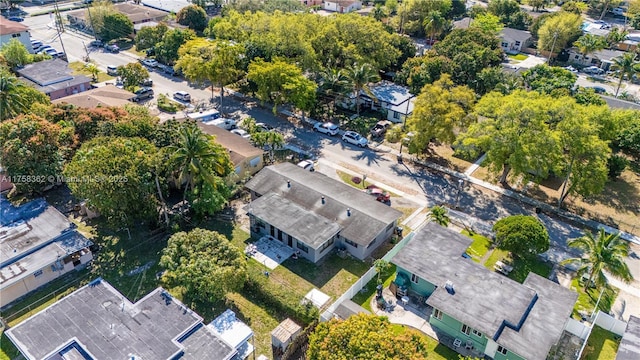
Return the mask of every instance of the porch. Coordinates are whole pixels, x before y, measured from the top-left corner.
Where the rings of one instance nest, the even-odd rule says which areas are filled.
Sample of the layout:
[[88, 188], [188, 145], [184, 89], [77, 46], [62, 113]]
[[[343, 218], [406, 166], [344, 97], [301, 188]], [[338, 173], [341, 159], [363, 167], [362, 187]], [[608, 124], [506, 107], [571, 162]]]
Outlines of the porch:
[[372, 300], [371, 307], [376, 315], [387, 317], [391, 323], [405, 325], [416, 329], [422, 332], [465, 357], [468, 356], [472, 358], [485, 358], [485, 354], [481, 350], [466, 346], [464, 342], [449, 335], [430, 325], [429, 320], [433, 308], [425, 304], [425, 298], [412, 293], [408, 295], [408, 301], [405, 305], [402, 300], [396, 298], [389, 288], [384, 288], [382, 294], [385, 301], [388, 305], [385, 309], [378, 308], [375, 296]]

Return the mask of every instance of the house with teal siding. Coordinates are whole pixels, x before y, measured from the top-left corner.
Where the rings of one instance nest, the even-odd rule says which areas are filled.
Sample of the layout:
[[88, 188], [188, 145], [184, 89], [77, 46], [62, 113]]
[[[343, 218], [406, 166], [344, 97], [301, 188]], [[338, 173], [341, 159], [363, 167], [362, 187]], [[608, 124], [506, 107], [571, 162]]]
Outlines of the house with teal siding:
[[390, 261], [397, 266], [396, 279], [391, 287], [397, 293], [410, 293], [421, 296], [432, 309], [428, 321], [437, 333], [454, 340], [454, 345], [471, 350], [480, 357], [486, 356], [498, 360], [545, 360], [549, 351], [559, 340], [564, 330], [578, 296], [575, 292], [531, 272], [522, 284], [490, 270], [463, 256], [473, 240], [461, 234], [430, 222], [418, 232]]

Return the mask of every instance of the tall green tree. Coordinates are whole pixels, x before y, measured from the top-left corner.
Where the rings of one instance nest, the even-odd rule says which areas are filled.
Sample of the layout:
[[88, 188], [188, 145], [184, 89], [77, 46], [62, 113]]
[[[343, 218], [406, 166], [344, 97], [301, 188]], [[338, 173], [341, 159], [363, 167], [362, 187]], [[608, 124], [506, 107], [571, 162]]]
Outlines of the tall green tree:
[[162, 252], [160, 264], [167, 271], [163, 274], [162, 281], [172, 287], [179, 286], [185, 289], [186, 299], [208, 303], [222, 300], [227, 293], [241, 290], [247, 278], [246, 262], [244, 254], [224, 236], [214, 231], [197, 228], [188, 232], [179, 232], [171, 236], [168, 241], [167, 246]]
[[0, 51], [6, 62], [9, 67], [13, 68], [17, 66], [23, 66], [33, 62], [33, 57], [28, 51], [24, 45], [17, 39], [14, 38], [9, 41], [3, 44]]
[[511, 252], [515, 257], [526, 258], [531, 258], [548, 250], [550, 246], [550, 239], [546, 228], [538, 219], [532, 216], [522, 215], [514, 215], [497, 220], [492, 229], [495, 234], [495, 241], [498, 248]]
[[206, 27], [208, 22], [207, 15], [204, 9], [197, 5], [192, 4], [182, 8], [177, 14], [176, 19], [177, 22], [182, 25], [187, 26], [191, 29], [198, 32], [202, 32]]
[[165, 64], [172, 65], [179, 59], [179, 49], [190, 40], [195, 39], [196, 35], [194, 31], [190, 29], [173, 29], [168, 31], [162, 36], [162, 41], [158, 42], [155, 46], [156, 58]]
[[430, 1], [414, 0], [407, 0], [402, 2], [402, 5], [397, 7], [397, 14], [392, 23], [393, 28], [398, 29], [400, 33], [421, 37], [425, 36], [425, 20], [432, 12], [436, 11], [443, 15], [443, 16], [449, 14], [452, 8], [452, 0], [434, 0]]
[[604, 49], [608, 45], [603, 37], [591, 34], [583, 34], [578, 40], [574, 42], [574, 46], [578, 48], [583, 57], [583, 60], [590, 54], [596, 51]]
[[537, 32], [538, 38], [538, 49], [549, 51], [552, 54], [565, 48], [573, 39], [578, 37], [582, 32], [581, 28], [582, 22], [580, 15], [564, 12], [560, 12], [546, 19], [542, 24]]
[[335, 111], [335, 105], [336, 101], [348, 92], [348, 79], [344, 72], [340, 69], [330, 68], [332, 69], [326, 69], [320, 72], [319, 77], [320, 78], [318, 90], [324, 97], [328, 98], [331, 104], [331, 110], [329, 115], [332, 116]]
[[387, 13], [386, 9], [381, 5], [383, 4], [376, 4], [373, 10], [370, 14], [370, 16], [371, 16], [378, 21], [382, 21], [383, 19], [387, 17]]
[[308, 360], [333, 360], [352, 359], [383, 360], [402, 359], [427, 360], [427, 344], [424, 336], [420, 333], [409, 330], [399, 335], [392, 330], [392, 325], [386, 317], [379, 317], [374, 315], [358, 314], [343, 320], [333, 319], [329, 321], [319, 323], [315, 330], [309, 335], [309, 346], [306, 354]]
[[98, 78], [98, 73], [99, 75], [100, 71], [96, 64], [92, 63], [87, 63], [86, 65], [85, 63], [84, 69], [91, 74], [93, 82], [97, 82]]
[[227, 151], [220, 145], [214, 142], [212, 138], [204, 133], [196, 126], [192, 124], [180, 128], [177, 142], [167, 147], [166, 151], [169, 156], [169, 163], [178, 187], [183, 188], [183, 204], [189, 199], [192, 207], [201, 214], [212, 214], [220, 210], [226, 201], [225, 197], [229, 195], [225, 185], [221, 180], [232, 172], [233, 168]]
[[224, 87], [236, 81], [242, 73], [240, 64], [245, 50], [243, 46], [224, 40], [210, 41], [200, 38], [189, 41], [182, 46], [179, 51], [179, 58], [175, 66], [182, 71], [189, 80], [201, 82], [208, 79], [212, 84], [212, 99], [214, 95], [213, 83], [220, 88], [220, 106], [222, 106], [224, 95]]
[[102, 29], [100, 29], [98, 33], [101, 39], [107, 42], [116, 39], [127, 37], [133, 34], [134, 28], [132, 21], [125, 15], [121, 13], [117, 13], [108, 14], [104, 16]]
[[0, 123], [0, 144], [2, 164], [7, 174], [14, 176], [13, 183], [15, 187], [13, 192], [31, 194], [42, 190], [53, 183], [52, 179], [58, 179], [62, 169], [62, 145], [60, 139], [62, 129], [59, 125], [51, 123], [37, 115], [23, 115], [11, 120]]
[[12, 118], [20, 114], [27, 113], [32, 106], [36, 103], [45, 104], [45, 105], [50, 103], [49, 97], [37, 90], [26, 85], [3, 67], [0, 67], [0, 121]]
[[136, 32], [135, 40], [136, 50], [143, 50], [148, 49], [153, 47], [163, 39], [164, 34], [168, 31], [168, 27], [163, 22], [155, 26], [146, 26], [142, 28]]
[[138, 138], [108, 137], [97, 137], [83, 144], [64, 169], [64, 175], [68, 179], [67, 184], [75, 196], [81, 199], [87, 199], [87, 203], [91, 208], [95, 209], [111, 223], [119, 226], [132, 224], [137, 220], [151, 220], [157, 215], [153, 169], [157, 160], [158, 149], [146, 139]]
[[637, 73], [640, 68], [636, 60], [637, 54], [628, 52], [620, 56], [613, 59], [614, 63], [612, 66], [612, 70], [616, 71], [619, 78], [618, 84], [616, 90], [615, 96], [617, 97], [623, 80], [624, 80], [625, 76], [631, 79], [634, 74]]
[[473, 122], [474, 117], [468, 115], [474, 105], [476, 96], [473, 91], [466, 86], [455, 86], [446, 73], [439, 80], [430, 85], [426, 85], [415, 101], [414, 110], [406, 122], [408, 129], [414, 134], [409, 143], [409, 152], [414, 153], [422, 153], [426, 151], [432, 139], [436, 139], [444, 143], [454, 143], [457, 131], [464, 131]]
[[122, 79], [124, 88], [130, 91], [132, 91], [143, 81], [149, 77], [149, 73], [147, 69], [139, 63], [136, 62], [117, 67], [117, 73]]
[[433, 206], [430, 210], [429, 215], [429, 219], [434, 222], [441, 226], [446, 227], [447, 227], [450, 221], [450, 219], [448, 215], [448, 210], [443, 206]]
[[481, 14], [476, 16], [473, 20], [471, 24], [471, 28], [477, 28], [485, 32], [496, 35], [500, 33], [500, 32], [504, 27], [502, 23], [500, 22], [500, 18], [490, 13], [485, 14]]
[[435, 38], [440, 36], [445, 30], [447, 26], [449, 21], [443, 16], [441, 12], [437, 10], [432, 10], [434, 11], [429, 12], [427, 16], [424, 21], [425, 32], [429, 38], [431, 44], [433, 44]]
[[585, 292], [593, 281], [599, 288], [607, 283], [605, 272], [610, 275], [628, 284], [634, 279], [625, 260], [629, 253], [629, 243], [621, 238], [619, 233], [612, 234], [608, 234], [601, 228], [596, 236], [590, 231], [585, 232], [583, 236], [575, 239], [569, 240], [568, 245], [584, 251], [584, 255], [581, 257], [564, 260], [561, 264], [565, 265], [570, 264], [576, 264], [579, 266], [578, 271], [578, 275], [588, 274], [588, 280], [585, 285]]
[[89, 24], [95, 33], [98, 34], [103, 30], [104, 26], [104, 18], [108, 15], [115, 14], [117, 11], [114, 6], [113, 2], [109, 0], [99, 0], [93, 2], [89, 8], [85, 12], [84, 18], [89, 20]]
[[620, 30], [619, 28], [615, 27], [605, 36], [606, 47], [610, 49], [616, 49], [618, 43], [624, 41], [629, 34], [630, 33], [626, 30]]
[[304, 76], [301, 69], [295, 65], [286, 62], [280, 59], [276, 59], [270, 63], [259, 59], [250, 63], [247, 78], [256, 84], [258, 98], [263, 102], [269, 101], [274, 104], [273, 111], [276, 112], [279, 105], [286, 102], [290, 102], [303, 111], [308, 110], [310, 106], [315, 98], [316, 87], [315, 83]]
[[424, 56], [414, 57], [407, 60], [403, 65], [400, 71], [396, 73], [395, 81], [401, 84], [408, 86], [412, 94], [419, 94], [421, 90], [426, 84], [430, 84], [438, 80], [443, 73], [451, 73], [452, 65], [450, 59], [444, 56], [436, 54], [435, 51], [426, 51]]
[[529, 69], [522, 73], [522, 77], [525, 85], [528, 89], [540, 92], [546, 94], [569, 95], [574, 86], [578, 76], [568, 70], [558, 67], [551, 67], [545, 64], [540, 64]]
[[356, 111], [359, 116], [360, 114], [360, 103], [361, 93], [364, 92], [373, 97], [373, 95], [369, 89], [368, 85], [379, 81], [379, 76], [375, 70], [368, 64], [353, 64], [351, 68], [348, 69], [347, 74], [347, 78], [351, 89], [355, 98]]
[[504, 26], [522, 30], [526, 30], [531, 20], [529, 15], [520, 8], [519, 1], [513, 0], [490, 0], [487, 6], [488, 12], [500, 18], [500, 21]]

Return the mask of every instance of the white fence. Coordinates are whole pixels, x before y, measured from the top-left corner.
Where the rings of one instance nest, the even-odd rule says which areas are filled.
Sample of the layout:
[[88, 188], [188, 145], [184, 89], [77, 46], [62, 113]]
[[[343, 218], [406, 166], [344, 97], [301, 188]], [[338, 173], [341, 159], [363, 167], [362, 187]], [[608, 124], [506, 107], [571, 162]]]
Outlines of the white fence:
[[582, 340], [586, 340], [590, 332], [590, 326], [586, 324], [571, 318], [570, 317], [565, 327], [565, 330], [570, 333], [577, 336]]
[[605, 313], [598, 311], [597, 315], [596, 315], [594, 323], [602, 328], [615, 334], [621, 336], [624, 334], [627, 326], [627, 323], [621, 320], [619, 320]]
[[[333, 318], [333, 313], [342, 302], [352, 298], [370, 281], [377, 275], [376, 267], [372, 267], [359, 279], [342, 295], [320, 315], [320, 321], [328, 321]], [[402, 247], [414, 236], [414, 232], [411, 232], [391, 249], [388, 253], [383, 256], [383, 260], [390, 261], [393, 256], [399, 252]]]

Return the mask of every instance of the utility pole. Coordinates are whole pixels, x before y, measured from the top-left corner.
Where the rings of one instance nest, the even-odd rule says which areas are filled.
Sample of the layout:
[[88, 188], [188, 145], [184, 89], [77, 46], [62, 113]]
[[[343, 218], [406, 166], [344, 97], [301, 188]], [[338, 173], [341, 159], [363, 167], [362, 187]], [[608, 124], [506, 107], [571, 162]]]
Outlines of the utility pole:
[[67, 56], [65, 47], [62, 38], [61, 34], [65, 31], [63, 22], [59, 11], [58, 2], [59, 1], [55, 0], [54, 4], [55, 20], [54, 20], [58, 37], [61, 45], [62, 51], [67, 62], [68, 62], [68, 58]]
[[97, 37], [96, 31], [95, 30], [93, 26], [93, 22], [90, 9], [90, 5], [88, 2], [86, 5], [89, 18], [91, 28], [91, 32], [93, 33], [95, 40], [99, 40]]
[[552, 46], [550, 51], [548, 65], [552, 64], [551, 63], [551, 59], [553, 54], [553, 49], [554, 51], [556, 41], [558, 36], [559, 36], [558, 30], [557, 29], [554, 33]]

